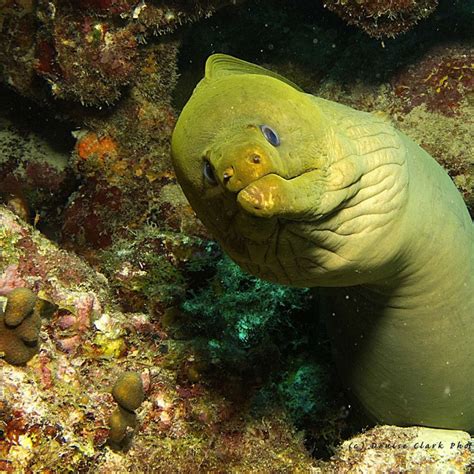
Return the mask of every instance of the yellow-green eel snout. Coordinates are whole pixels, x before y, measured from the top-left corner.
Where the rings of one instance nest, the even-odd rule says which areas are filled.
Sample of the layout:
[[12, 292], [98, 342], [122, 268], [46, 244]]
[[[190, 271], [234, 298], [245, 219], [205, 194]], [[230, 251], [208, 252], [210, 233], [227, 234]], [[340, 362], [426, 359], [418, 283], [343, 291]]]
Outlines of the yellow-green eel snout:
[[[203, 173], [208, 181], [219, 183], [224, 192], [233, 193], [237, 202], [245, 212], [261, 217], [270, 217], [276, 214], [282, 205], [282, 197], [279, 184], [282, 178], [278, 175], [279, 163], [278, 156], [271, 147], [263, 142], [260, 130], [252, 130], [253, 127], [248, 127], [245, 131], [245, 137], [238, 136], [230, 140], [223, 138], [213, 147], [209, 147], [204, 154]], [[248, 135], [253, 136], [253, 141], [248, 141]]]

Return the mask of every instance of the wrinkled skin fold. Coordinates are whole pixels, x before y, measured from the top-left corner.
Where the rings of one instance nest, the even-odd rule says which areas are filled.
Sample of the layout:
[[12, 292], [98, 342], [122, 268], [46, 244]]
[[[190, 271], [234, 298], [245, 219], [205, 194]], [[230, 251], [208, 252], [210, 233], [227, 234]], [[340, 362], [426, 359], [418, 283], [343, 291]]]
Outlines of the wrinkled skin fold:
[[293, 286], [321, 287], [324, 294], [321, 310], [328, 322], [336, 363], [344, 385], [375, 422], [474, 430], [474, 227], [462, 198], [444, 170], [426, 152], [382, 118], [303, 93], [297, 86], [269, 71], [225, 55], [214, 55], [208, 59], [205, 75], [179, 117], [172, 139], [173, 160], [178, 180], [195, 212], [233, 260], [248, 272], [270, 281]]

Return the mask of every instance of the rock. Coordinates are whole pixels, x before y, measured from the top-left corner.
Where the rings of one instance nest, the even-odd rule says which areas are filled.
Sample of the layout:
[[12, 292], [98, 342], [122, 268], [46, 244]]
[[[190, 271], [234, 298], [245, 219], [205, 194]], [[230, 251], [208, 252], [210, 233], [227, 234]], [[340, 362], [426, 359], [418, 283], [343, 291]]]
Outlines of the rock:
[[348, 472], [355, 473], [378, 472], [444, 472], [457, 473], [465, 472], [470, 464], [474, 461], [473, 449], [474, 443], [467, 432], [448, 430], [443, 430], [421, 427], [412, 427], [402, 428], [394, 426], [379, 426], [360, 434], [344, 442], [330, 461], [319, 466], [315, 472]]

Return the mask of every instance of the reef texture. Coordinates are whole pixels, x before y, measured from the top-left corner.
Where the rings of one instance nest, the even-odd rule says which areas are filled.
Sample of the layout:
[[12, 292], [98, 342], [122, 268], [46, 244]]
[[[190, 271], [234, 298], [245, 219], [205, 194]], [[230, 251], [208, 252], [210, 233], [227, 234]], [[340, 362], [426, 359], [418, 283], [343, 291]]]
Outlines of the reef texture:
[[[175, 212], [186, 207], [185, 201], [169, 203], [160, 199], [162, 187], [169, 186], [165, 193], [176, 195], [170, 188], [174, 185], [169, 158], [168, 138], [174, 125], [175, 113], [171, 105], [171, 94], [177, 78], [176, 64], [179, 39], [168, 35], [182, 25], [210, 15], [214, 11], [230, 2], [220, 1], [148, 3], [144, 2], [88, 0], [73, 2], [59, 1], [49, 2], [13, 1], [4, 6], [0, 23], [0, 80], [23, 96], [49, 108], [51, 121], [56, 124], [56, 117], [67, 121], [70, 130], [74, 127], [75, 147], [66, 137], [48, 137], [42, 148], [31, 149], [39, 139], [36, 135], [22, 137], [22, 124], [7, 122], [1, 139], [3, 152], [0, 158], [2, 193], [1, 199], [36, 224], [46, 234], [92, 259], [94, 251], [108, 246], [126, 230], [140, 227], [144, 222], [158, 220], [161, 226], [199, 227], [190, 211]], [[55, 141], [66, 145], [68, 150], [58, 150], [53, 146]], [[19, 115], [30, 115], [26, 104], [25, 111]]]
[[[92, 468], [97, 472], [146, 472], [151, 466], [158, 472], [175, 465], [177, 471], [188, 472], [198, 464], [205, 470], [216, 471], [224, 464], [242, 472], [257, 468], [260, 472], [312, 466], [312, 461], [284, 413], [255, 418], [251, 415], [249, 402], [244, 395], [251, 387], [242, 385], [242, 379], [215, 373], [219, 382], [213, 389], [198, 372], [196, 361], [202, 360], [190, 339], [171, 340], [157, 318], [148, 313], [126, 313], [121, 310], [104, 276], [96, 272], [76, 256], [60, 249], [5, 208], [0, 206], [0, 287], [5, 295], [15, 288], [28, 286], [43, 298], [56, 304], [58, 309], [42, 324], [40, 352], [21, 369], [0, 361], [2, 377], [0, 459], [2, 472], [37, 471], [47, 466], [52, 471], [84, 472]], [[137, 429], [127, 455], [112, 452], [106, 445], [110, 435], [108, 425], [113, 412], [117, 407], [111, 393], [113, 383], [125, 370], [140, 374], [146, 399], [137, 410]], [[135, 426], [133, 417], [124, 425]], [[137, 406], [139, 394], [131, 405]]]
[[360, 28], [369, 35], [376, 38], [393, 37], [408, 30], [421, 20], [425, 18], [435, 10], [438, 4], [438, 0], [325, 0], [324, 5], [330, 10], [334, 12], [349, 24], [354, 25]]
[[69, 195], [77, 186], [73, 170], [68, 161], [70, 152], [66, 145], [71, 142], [72, 137], [66, 137], [66, 140], [58, 140], [53, 136], [45, 136], [33, 128], [42, 127], [43, 117], [38, 118], [36, 127], [32, 127], [32, 120], [24, 120], [20, 124], [9, 118], [6, 112], [12, 104], [5, 100], [6, 109], [0, 119], [0, 199], [25, 220], [38, 228], [51, 237], [57, 237], [57, 233], [54, 229], [60, 226], [58, 209], [62, 209]]
[[0, 60], [3, 66], [1, 74], [3, 80], [24, 95], [49, 100], [48, 90], [55, 98], [97, 105], [115, 102], [121, 95], [125, 86], [135, 82], [137, 76], [144, 72], [152, 74], [157, 64], [160, 69], [163, 64], [149, 55], [146, 47], [141, 47], [153, 36], [172, 32], [179, 26], [210, 14], [217, 8], [231, 2], [206, 0], [193, 2], [140, 2], [129, 0], [81, 0], [74, 2], [59, 0], [37, 3], [26, 0], [15, 0], [2, 7], [2, 17], [0, 21], [0, 41], [2, 45]]

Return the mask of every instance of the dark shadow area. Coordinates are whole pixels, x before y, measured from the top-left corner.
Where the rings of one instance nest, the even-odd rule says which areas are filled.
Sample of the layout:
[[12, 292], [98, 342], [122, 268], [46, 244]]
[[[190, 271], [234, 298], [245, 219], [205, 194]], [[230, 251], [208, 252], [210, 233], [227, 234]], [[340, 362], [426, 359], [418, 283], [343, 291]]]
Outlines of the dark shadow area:
[[8, 119], [15, 127], [19, 132], [24, 134], [33, 133], [39, 135], [47, 141], [49, 146], [59, 152], [68, 153], [73, 149], [76, 140], [70, 132], [76, 128], [73, 123], [55, 118], [53, 111], [39, 105], [28, 99], [21, 96], [1, 83], [0, 85], [0, 100], [2, 112], [2, 116]]
[[4, 86], [0, 86], [0, 103], [2, 104], [0, 120], [0, 200], [26, 221], [33, 225], [50, 239], [57, 241], [60, 234], [62, 211], [69, 197], [78, 187], [79, 181], [68, 160], [76, 142], [72, 132], [75, 128], [73, 124], [56, 117], [52, 110], [41, 106], [21, 96]]
[[[175, 101], [177, 108], [181, 108], [202, 76], [206, 57], [216, 52], [227, 53], [258, 64], [270, 63], [276, 68], [279, 63], [291, 63], [300, 68], [310, 77], [310, 85], [329, 80], [348, 84], [360, 81], [377, 84], [386, 82], [400, 70], [414, 62], [429, 50], [441, 43], [472, 42], [473, 13], [468, 2], [442, 0], [435, 12], [408, 32], [393, 39], [379, 40], [370, 37], [355, 27], [349, 26], [322, 6], [322, 2], [303, 0], [289, 3], [282, 0], [265, 1], [260, 0], [236, 7], [225, 8], [209, 19], [190, 26], [184, 32], [179, 64], [181, 77], [175, 92]], [[296, 81], [301, 78], [299, 73], [288, 78]]]

